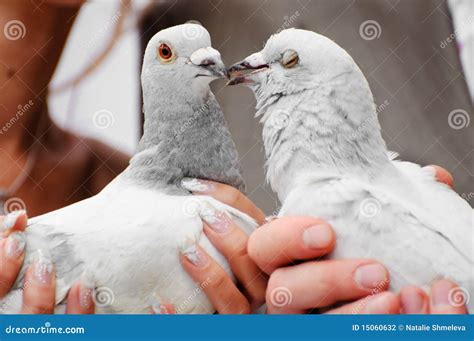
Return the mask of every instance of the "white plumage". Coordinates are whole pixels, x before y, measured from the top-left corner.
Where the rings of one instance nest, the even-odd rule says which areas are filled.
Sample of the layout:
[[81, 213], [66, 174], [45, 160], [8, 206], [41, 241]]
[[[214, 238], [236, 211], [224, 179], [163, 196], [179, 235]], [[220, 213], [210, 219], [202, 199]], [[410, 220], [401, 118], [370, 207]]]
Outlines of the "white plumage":
[[55, 265], [57, 277], [57, 312], [64, 310], [66, 294], [73, 284], [82, 279], [95, 287], [96, 313], [149, 313], [153, 295], [173, 304], [178, 313], [213, 313], [214, 309], [204, 293], [185, 272], [180, 263], [180, 249], [192, 256], [196, 242], [231, 275], [227, 262], [204, 235], [200, 214], [215, 209], [226, 212], [249, 234], [257, 224], [248, 216], [207, 196], [194, 196], [181, 188], [180, 183], [184, 177], [211, 179], [241, 187], [243, 183], [238, 167], [237, 154], [223, 118], [223, 114], [209, 88], [210, 81], [227, 74], [218, 51], [212, 49], [209, 34], [203, 27], [193, 24], [187, 24], [160, 31], [150, 41], [145, 54], [142, 75], [145, 117], [145, 132], [136, 155], [132, 159], [128, 168], [96, 196], [62, 209], [31, 219], [26, 230], [26, 254], [24, 264], [13, 290], [0, 301], [0, 312], [5, 313], [18, 313], [21, 308], [21, 290], [26, 269], [32, 262], [38, 248], [46, 266]]
[[283, 203], [279, 215], [308, 215], [324, 218], [335, 228], [337, 235], [337, 246], [331, 258], [374, 258], [387, 266], [391, 275], [391, 289], [397, 291], [407, 285], [429, 286], [432, 281], [441, 277], [448, 277], [461, 286], [450, 293], [451, 304], [467, 304], [473, 309], [474, 271], [474, 242], [473, 211], [468, 203], [447, 186], [436, 181], [433, 169], [421, 167], [412, 163], [393, 160], [382, 139], [373, 97], [365, 77], [350, 56], [339, 46], [327, 38], [309, 31], [289, 29], [271, 37], [262, 51], [256, 53], [230, 68], [233, 77], [232, 84], [245, 83], [256, 93], [258, 116], [262, 116], [263, 134], [268, 166], [267, 178]]

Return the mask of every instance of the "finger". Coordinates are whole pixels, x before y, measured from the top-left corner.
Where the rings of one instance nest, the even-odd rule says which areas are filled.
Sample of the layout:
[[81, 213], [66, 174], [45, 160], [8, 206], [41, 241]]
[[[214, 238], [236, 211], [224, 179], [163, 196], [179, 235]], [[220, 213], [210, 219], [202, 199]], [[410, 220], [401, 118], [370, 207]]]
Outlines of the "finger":
[[4, 296], [9, 292], [16, 280], [24, 259], [24, 251], [26, 244], [25, 238], [23, 232], [14, 232], [9, 235], [8, 238], [0, 240], [0, 297]]
[[466, 303], [466, 299], [465, 289], [459, 287], [454, 283], [446, 279], [445, 279], [434, 282], [431, 288], [430, 313], [433, 314], [466, 314], [467, 312], [465, 304]]
[[67, 301], [66, 314], [93, 314], [95, 309], [93, 298], [93, 288], [86, 283], [80, 282], [72, 286], [68, 294]]
[[22, 210], [17, 210], [19, 211], [14, 211], [10, 213], [6, 216], [0, 216], [0, 235], [3, 237], [7, 237], [11, 233], [15, 231], [22, 231], [26, 228], [27, 222], [27, 216], [26, 211]]
[[435, 174], [435, 178], [436, 180], [445, 184], [452, 188], [454, 188], [454, 181], [452, 175], [445, 169], [439, 166], [435, 165], [430, 165], [426, 167], [430, 167], [434, 169]]
[[56, 287], [55, 282], [55, 271], [52, 262], [42, 252], [38, 251], [36, 255], [34, 264], [28, 268], [25, 278], [23, 294], [23, 302], [22, 313], [27, 314], [49, 314], [54, 312], [55, 302], [55, 291]]
[[157, 297], [152, 297], [152, 301], [151, 312], [153, 314], [176, 314], [176, 310], [173, 304], [167, 302]]
[[379, 294], [368, 296], [351, 303], [342, 306], [328, 311], [327, 310], [326, 314], [399, 314], [400, 310], [400, 305], [398, 297], [394, 294], [389, 292], [385, 292]]
[[429, 297], [422, 289], [415, 286], [408, 286], [410, 287], [403, 288], [400, 293], [400, 297], [401, 313], [406, 314], [429, 314]]
[[303, 312], [309, 309], [325, 307], [344, 301], [349, 301], [387, 290], [389, 286], [389, 275], [387, 271], [382, 265], [371, 260], [357, 260], [334, 260], [306, 262], [295, 266], [280, 268], [273, 272], [269, 280], [266, 298], [267, 309], [271, 313], [290, 313]]
[[313, 259], [324, 255], [330, 252], [334, 247], [336, 240], [335, 234], [332, 228], [321, 219], [308, 217], [282, 217], [262, 226], [251, 234], [248, 244], [248, 252], [250, 256], [262, 270], [269, 274], [279, 267], [290, 264], [296, 260], [300, 260]]
[[232, 271], [241, 285], [245, 295], [249, 300], [252, 306], [256, 308], [260, 306], [264, 303], [267, 281], [267, 277], [250, 258], [247, 252], [248, 237], [232, 220], [226, 213], [218, 211], [211, 207], [202, 211], [202, 217], [205, 222], [204, 227], [204, 231], [209, 239], [213, 244], [226, 258], [229, 262]]
[[211, 181], [198, 179], [184, 179], [181, 183], [182, 187], [195, 194], [208, 195], [221, 202], [237, 209], [240, 211], [245, 213], [257, 221], [258, 225], [261, 225], [265, 223], [265, 215], [257, 206], [237, 189], [231, 186]]
[[245, 296], [241, 293], [228, 275], [221, 266], [211, 259], [203, 249], [196, 245], [191, 245], [183, 251], [181, 258], [182, 265], [188, 273], [199, 286], [204, 291], [218, 313], [223, 314], [245, 314], [250, 313], [250, 305]]

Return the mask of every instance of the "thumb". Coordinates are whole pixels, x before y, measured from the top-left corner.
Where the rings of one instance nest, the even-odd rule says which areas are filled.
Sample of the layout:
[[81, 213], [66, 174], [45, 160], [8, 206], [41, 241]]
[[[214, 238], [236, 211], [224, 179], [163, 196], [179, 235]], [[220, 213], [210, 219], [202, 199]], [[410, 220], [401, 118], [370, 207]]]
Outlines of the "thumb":
[[439, 166], [435, 165], [430, 165], [426, 167], [432, 167], [430, 168], [434, 169], [435, 174], [435, 178], [436, 180], [445, 184], [452, 188], [454, 188], [454, 181], [452, 175], [445, 169]]

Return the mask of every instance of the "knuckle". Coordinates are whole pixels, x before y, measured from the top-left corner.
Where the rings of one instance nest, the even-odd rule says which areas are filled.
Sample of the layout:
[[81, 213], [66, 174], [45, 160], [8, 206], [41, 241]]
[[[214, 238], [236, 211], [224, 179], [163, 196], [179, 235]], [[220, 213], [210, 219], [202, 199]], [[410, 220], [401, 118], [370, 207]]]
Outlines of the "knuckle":
[[210, 284], [211, 286], [214, 290], [219, 291], [225, 290], [228, 284], [228, 278], [226, 274], [222, 271], [217, 271], [212, 274]]
[[226, 190], [226, 196], [229, 202], [229, 203], [234, 204], [240, 201], [242, 197], [242, 196], [241, 192], [234, 188], [230, 186], [227, 186], [225, 192]]

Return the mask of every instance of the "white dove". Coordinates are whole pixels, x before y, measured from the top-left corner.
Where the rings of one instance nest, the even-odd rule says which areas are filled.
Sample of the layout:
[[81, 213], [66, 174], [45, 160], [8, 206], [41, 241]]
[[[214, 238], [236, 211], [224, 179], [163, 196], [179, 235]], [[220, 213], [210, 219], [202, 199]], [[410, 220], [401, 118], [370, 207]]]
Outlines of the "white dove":
[[57, 311], [63, 309], [68, 289], [84, 276], [96, 286], [96, 313], [148, 313], [153, 294], [170, 301], [180, 313], [213, 313], [214, 309], [204, 294], [184, 271], [179, 260], [179, 247], [191, 257], [196, 256], [195, 242], [201, 246], [230, 274], [230, 269], [225, 259], [212, 245], [202, 232], [203, 225], [200, 216], [210, 214], [213, 209], [219, 209], [230, 215], [249, 233], [256, 225], [250, 217], [207, 196], [193, 196], [179, 186], [184, 177], [211, 179], [243, 189], [243, 180], [240, 173], [237, 153], [222, 112], [209, 86], [210, 82], [227, 74], [218, 51], [212, 48], [209, 34], [201, 25], [185, 24], [160, 31], [150, 41], [145, 51], [142, 74], [145, 122], [144, 133], [135, 156], [131, 159], [129, 167], [100, 193], [91, 198], [48, 214], [31, 219], [26, 230], [26, 256], [22, 270], [13, 290], [0, 303], [2, 313], [17, 313], [21, 306], [21, 288], [26, 267], [32, 263], [35, 250], [41, 249], [36, 253], [40, 266], [50, 270], [53, 262], [57, 272]]
[[382, 138], [373, 97], [367, 81], [359, 68], [347, 52], [331, 40], [313, 32], [289, 28], [271, 37], [263, 49], [229, 68], [232, 78], [230, 84], [244, 83], [254, 91], [257, 101], [257, 114], [263, 123], [263, 139], [267, 160], [267, 179], [277, 193], [282, 205], [279, 215], [309, 215], [324, 218], [335, 228], [337, 235], [337, 246], [331, 258], [372, 257], [384, 263], [391, 272], [391, 287], [395, 292], [407, 285], [427, 286], [435, 279], [442, 276], [453, 279], [461, 286], [449, 294], [453, 305], [467, 303], [473, 292], [473, 211], [466, 201], [445, 185], [435, 180], [433, 170], [412, 163], [396, 161], [388, 151]]

